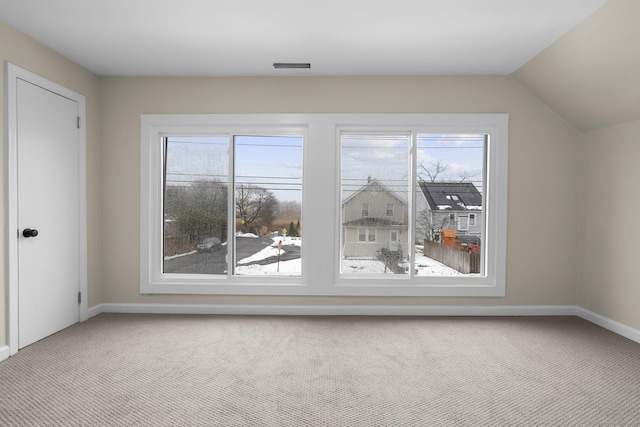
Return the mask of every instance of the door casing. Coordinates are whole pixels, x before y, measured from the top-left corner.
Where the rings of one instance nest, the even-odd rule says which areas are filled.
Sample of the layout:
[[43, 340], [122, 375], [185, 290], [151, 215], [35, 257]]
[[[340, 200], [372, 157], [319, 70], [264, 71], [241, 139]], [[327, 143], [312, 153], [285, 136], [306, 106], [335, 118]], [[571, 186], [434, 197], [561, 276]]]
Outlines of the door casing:
[[5, 73], [7, 77], [6, 86], [7, 110], [6, 133], [6, 187], [7, 195], [5, 241], [5, 256], [7, 272], [6, 281], [8, 288], [7, 315], [7, 340], [9, 347], [10, 355], [17, 353], [19, 344], [18, 329], [18, 214], [17, 210], [18, 202], [18, 191], [17, 172], [18, 168], [17, 147], [18, 138], [17, 117], [17, 83], [18, 79], [26, 81], [74, 101], [78, 102], [78, 114], [80, 122], [79, 137], [79, 220], [77, 233], [80, 238], [80, 290], [81, 294], [80, 313], [80, 322], [88, 319], [87, 300], [87, 232], [86, 161], [86, 97], [6, 61]]

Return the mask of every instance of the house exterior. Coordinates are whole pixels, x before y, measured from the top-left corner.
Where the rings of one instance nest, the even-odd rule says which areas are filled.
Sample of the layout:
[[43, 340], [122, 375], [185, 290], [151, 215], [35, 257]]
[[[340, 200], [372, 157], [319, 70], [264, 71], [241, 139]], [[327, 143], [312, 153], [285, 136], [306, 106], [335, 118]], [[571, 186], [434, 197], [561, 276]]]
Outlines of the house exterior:
[[482, 195], [472, 182], [435, 182], [419, 181], [420, 191], [417, 199], [417, 219], [419, 226], [416, 230], [418, 242], [424, 239], [438, 241], [443, 230], [453, 230], [457, 239], [463, 244], [470, 243], [478, 243], [482, 235], [484, 221], [482, 203]]
[[375, 258], [385, 249], [402, 255], [407, 253], [408, 237], [407, 210], [407, 203], [393, 192], [376, 180], [370, 178], [364, 186], [344, 200], [342, 206], [342, 258]]

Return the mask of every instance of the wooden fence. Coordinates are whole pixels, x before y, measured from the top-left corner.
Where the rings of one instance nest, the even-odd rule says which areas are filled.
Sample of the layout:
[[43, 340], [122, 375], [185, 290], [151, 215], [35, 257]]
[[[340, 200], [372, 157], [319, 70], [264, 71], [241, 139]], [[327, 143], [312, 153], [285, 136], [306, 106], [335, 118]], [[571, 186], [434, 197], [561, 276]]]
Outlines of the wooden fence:
[[440, 262], [464, 274], [480, 273], [480, 267], [481, 255], [479, 254], [472, 253], [439, 243], [427, 240], [424, 240], [424, 255], [430, 258]]

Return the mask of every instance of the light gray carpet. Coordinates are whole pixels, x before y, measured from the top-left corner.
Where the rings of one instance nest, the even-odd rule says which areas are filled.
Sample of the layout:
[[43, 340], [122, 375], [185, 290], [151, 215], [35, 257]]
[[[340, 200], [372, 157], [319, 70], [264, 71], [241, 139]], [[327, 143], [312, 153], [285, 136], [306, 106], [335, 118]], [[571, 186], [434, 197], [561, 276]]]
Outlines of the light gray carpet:
[[271, 317], [138, 315], [102, 314], [21, 350], [17, 355], [0, 363], [0, 424], [16, 426], [59, 425], [157, 426], [161, 425], [262, 426], [348, 426], [521, 425], [640, 426], [640, 345], [575, 317], [517, 318]]

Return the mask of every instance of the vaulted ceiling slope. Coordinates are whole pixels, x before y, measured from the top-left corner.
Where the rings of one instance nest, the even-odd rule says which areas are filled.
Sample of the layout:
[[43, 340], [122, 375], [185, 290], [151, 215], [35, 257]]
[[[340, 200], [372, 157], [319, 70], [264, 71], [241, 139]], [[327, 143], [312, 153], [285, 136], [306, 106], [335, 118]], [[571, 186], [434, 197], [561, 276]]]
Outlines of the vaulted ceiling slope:
[[589, 131], [608, 126], [640, 119], [640, 0], [609, 0], [604, 6], [514, 73], [511, 76], [580, 131]]

